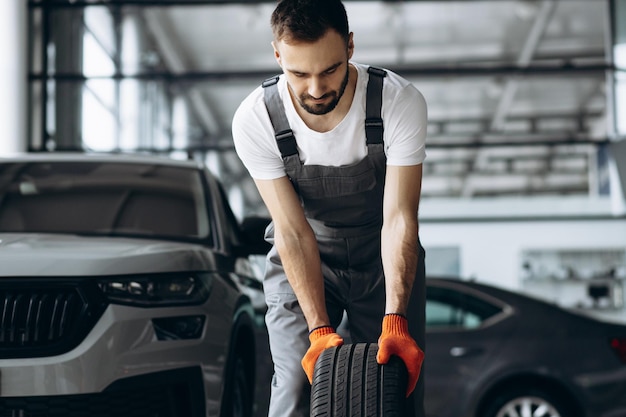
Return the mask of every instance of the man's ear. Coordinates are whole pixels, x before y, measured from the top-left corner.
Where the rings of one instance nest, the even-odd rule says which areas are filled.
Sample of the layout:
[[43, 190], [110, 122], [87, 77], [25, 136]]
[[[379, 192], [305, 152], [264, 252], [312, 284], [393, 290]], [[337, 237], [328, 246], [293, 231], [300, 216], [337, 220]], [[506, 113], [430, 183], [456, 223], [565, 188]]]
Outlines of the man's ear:
[[280, 53], [277, 47], [276, 41], [272, 41], [271, 44], [273, 48], [274, 52], [274, 56], [278, 64], [278, 65], [282, 67], [281, 63], [280, 54]]
[[350, 32], [349, 35], [347, 47], [348, 51], [348, 59], [351, 59], [354, 51], [354, 47], [353, 32]]

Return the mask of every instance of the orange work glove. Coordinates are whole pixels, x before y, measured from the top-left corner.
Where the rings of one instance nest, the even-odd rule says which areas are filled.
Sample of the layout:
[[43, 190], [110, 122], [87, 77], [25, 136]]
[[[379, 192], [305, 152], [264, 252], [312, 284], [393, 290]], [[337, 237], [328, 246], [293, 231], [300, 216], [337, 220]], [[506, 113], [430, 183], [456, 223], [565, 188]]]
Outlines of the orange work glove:
[[408, 379], [406, 396], [408, 397], [415, 388], [418, 379], [425, 354], [410, 335], [408, 331], [408, 323], [405, 316], [398, 314], [386, 314], [383, 319], [382, 330], [378, 343], [377, 362], [382, 365], [387, 363], [392, 355], [396, 355], [402, 359], [408, 371]]
[[310, 383], [312, 383], [315, 366], [316, 363], [323, 350], [329, 348], [343, 345], [344, 342], [341, 336], [335, 332], [335, 329], [331, 326], [323, 326], [313, 329], [309, 334], [309, 339], [311, 344], [301, 362], [303, 368], [308, 378]]

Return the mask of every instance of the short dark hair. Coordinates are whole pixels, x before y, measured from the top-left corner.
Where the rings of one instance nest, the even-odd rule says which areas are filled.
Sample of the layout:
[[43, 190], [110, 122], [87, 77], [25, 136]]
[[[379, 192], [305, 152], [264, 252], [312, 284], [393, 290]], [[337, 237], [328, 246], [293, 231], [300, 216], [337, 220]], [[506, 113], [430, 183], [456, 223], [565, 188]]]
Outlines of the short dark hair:
[[330, 29], [336, 30], [347, 43], [349, 39], [349, 28], [347, 14], [343, 3], [339, 0], [280, 0], [271, 17], [271, 27], [276, 40], [313, 42], [319, 40]]

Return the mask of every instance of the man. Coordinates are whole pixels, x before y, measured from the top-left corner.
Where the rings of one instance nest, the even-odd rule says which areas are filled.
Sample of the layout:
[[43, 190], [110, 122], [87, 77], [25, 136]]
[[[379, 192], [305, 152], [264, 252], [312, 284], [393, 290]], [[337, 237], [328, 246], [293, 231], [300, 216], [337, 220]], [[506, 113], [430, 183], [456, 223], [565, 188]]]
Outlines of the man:
[[[264, 288], [268, 309], [266, 317], [274, 368], [269, 416], [308, 416], [310, 388], [315, 362], [324, 349], [343, 344], [343, 339], [335, 330], [346, 312], [352, 342], [379, 342], [377, 362], [385, 364], [393, 354], [402, 358], [409, 372], [408, 395], [415, 389], [424, 355], [424, 252], [419, 243], [417, 215], [421, 184], [422, 164], [425, 157], [426, 105], [423, 97], [413, 85], [392, 72], [368, 67], [351, 61], [354, 49], [353, 35], [349, 30], [345, 8], [340, 0], [281, 0], [271, 17], [274, 55], [283, 72], [281, 76], [266, 81], [243, 101], [233, 118], [233, 136], [238, 154], [249, 171], [272, 218], [272, 223], [266, 232], [266, 239], [274, 245], [267, 258]], [[423, 416], [423, 384], [421, 379], [409, 402], [416, 407], [412, 415]]]

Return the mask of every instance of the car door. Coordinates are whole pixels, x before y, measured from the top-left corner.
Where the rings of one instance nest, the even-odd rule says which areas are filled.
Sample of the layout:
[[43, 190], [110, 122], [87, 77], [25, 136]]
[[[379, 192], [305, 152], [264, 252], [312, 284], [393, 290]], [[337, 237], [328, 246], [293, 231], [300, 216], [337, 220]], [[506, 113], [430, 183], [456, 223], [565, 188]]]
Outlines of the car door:
[[487, 369], [490, 358], [496, 357], [503, 338], [492, 324], [500, 317], [506, 314], [506, 306], [479, 296], [481, 294], [464, 291], [461, 283], [446, 282], [436, 285], [429, 282], [427, 292], [426, 319], [426, 360], [424, 366], [426, 389], [425, 404], [427, 416], [446, 417], [462, 417], [467, 415], [472, 398], [480, 383], [483, 372]]

